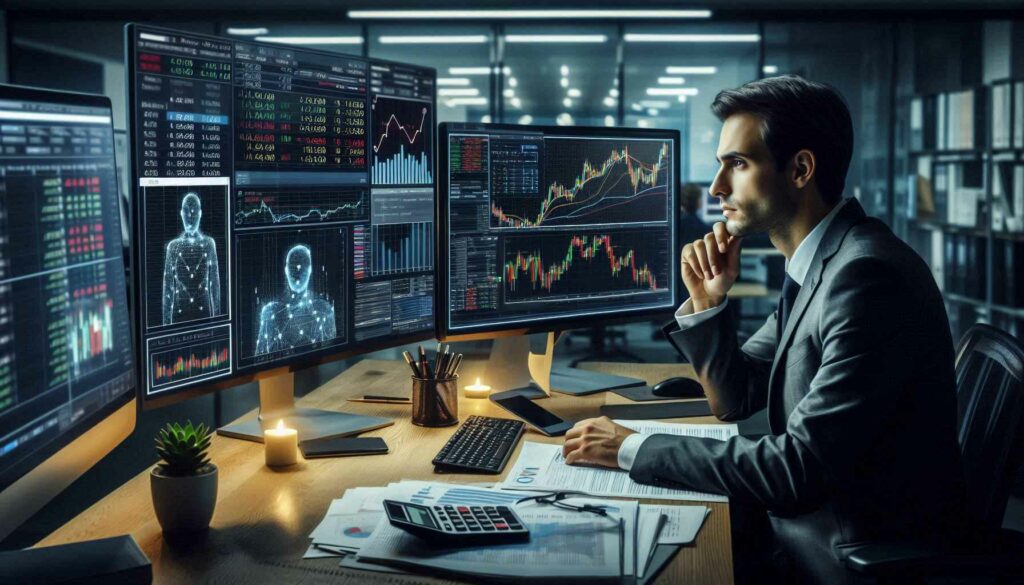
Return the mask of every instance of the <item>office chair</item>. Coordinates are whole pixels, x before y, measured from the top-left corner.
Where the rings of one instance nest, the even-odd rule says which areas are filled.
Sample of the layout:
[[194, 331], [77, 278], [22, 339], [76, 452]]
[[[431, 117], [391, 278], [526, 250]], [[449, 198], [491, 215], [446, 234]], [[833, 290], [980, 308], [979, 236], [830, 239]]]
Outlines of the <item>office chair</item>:
[[943, 548], [930, 544], [911, 542], [874, 543], [857, 548], [846, 560], [847, 567], [857, 573], [898, 582], [929, 576], [965, 576], [987, 578], [1024, 577], [1024, 534], [1001, 528], [1011, 487], [1024, 456], [1024, 345], [1011, 335], [988, 325], [976, 324], [965, 333], [957, 352], [956, 367], [959, 437], [967, 490], [967, 513], [980, 532], [970, 548]]

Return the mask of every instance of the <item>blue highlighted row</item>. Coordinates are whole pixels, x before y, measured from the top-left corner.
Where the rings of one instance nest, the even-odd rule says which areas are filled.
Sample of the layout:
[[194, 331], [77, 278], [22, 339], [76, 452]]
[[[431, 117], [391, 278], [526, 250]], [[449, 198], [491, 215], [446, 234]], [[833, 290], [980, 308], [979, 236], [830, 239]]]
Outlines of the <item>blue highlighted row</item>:
[[228, 125], [229, 121], [228, 116], [220, 115], [213, 115], [197, 113], [167, 111], [167, 120], [171, 122], [184, 122], [205, 124]]

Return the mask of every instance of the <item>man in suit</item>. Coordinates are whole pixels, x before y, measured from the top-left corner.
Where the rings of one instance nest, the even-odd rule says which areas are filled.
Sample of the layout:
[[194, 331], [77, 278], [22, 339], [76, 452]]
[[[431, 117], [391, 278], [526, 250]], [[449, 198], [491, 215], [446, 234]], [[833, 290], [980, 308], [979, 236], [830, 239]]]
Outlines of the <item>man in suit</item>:
[[[723, 442], [700, 438], [637, 434], [604, 418], [582, 421], [566, 434], [564, 453], [568, 464], [588, 463], [627, 469], [635, 481], [725, 494], [736, 507], [755, 506], [768, 512], [773, 559], [784, 559], [785, 576], [835, 584], [855, 579], [841, 564], [847, 550], [861, 542], [907, 538], [947, 539], [957, 530], [964, 488], [957, 441], [953, 346], [942, 299], [926, 263], [880, 221], [866, 216], [858, 201], [841, 197], [852, 152], [853, 132], [848, 109], [835, 89], [791, 75], [756, 81], [718, 94], [711, 109], [723, 123], [717, 157], [721, 165], [710, 190], [722, 202], [726, 221], [714, 224], [713, 232], [684, 246], [681, 261], [682, 277], [691, 297], [677, 311], [673, 341], [694, 367], [716, 417], [728, 421], [743, 419], [766, 407], [771, 433], [759, 439], [739, 437]], [[764, 231], [788, 261], [779, 308], [741, 348], [727, 304], [729, 290], [738, 277], [740, 242], [745, 235]], [[739, 558], [754, 551], [736, 550]]]

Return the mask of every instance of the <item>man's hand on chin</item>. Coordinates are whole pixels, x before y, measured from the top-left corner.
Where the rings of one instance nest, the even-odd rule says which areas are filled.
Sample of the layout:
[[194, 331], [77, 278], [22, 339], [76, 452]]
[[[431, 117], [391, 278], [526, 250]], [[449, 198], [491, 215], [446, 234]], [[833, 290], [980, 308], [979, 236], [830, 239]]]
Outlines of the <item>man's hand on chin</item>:
[[586, 464], [599, 465], [612, 468], [618, 468], [618, 455], [619, 449], [624, 439], [635, 431], [613, 423], [607, 416], [580, 421], [566, 433], [563, 451], [567, 464]]

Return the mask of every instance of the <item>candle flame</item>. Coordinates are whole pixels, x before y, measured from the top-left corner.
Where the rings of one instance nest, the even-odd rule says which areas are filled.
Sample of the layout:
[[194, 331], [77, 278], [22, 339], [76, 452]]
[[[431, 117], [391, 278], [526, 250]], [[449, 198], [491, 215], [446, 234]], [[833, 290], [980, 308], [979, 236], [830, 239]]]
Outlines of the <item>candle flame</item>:
[[476, 380], [476, 386], [480, 386], [481, 384], [481, 382], [479, 376]]
[[276, 427], [277, 430], [281, 431], [285, 430], [284, 422], [283, 419], [280, 419]]

